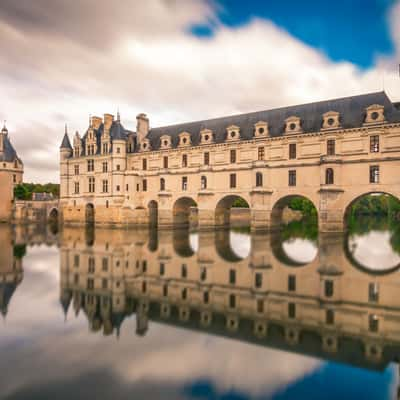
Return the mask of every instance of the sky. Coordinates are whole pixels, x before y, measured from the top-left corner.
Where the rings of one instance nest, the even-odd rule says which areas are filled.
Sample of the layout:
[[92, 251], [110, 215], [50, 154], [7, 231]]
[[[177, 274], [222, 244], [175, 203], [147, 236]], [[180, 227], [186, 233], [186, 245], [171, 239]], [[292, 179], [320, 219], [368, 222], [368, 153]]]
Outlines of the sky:
[[122, 124], [134, 131], [137, 113], [146, 112], [153, 127], [174, 123], [266, 109], [384, 90], [394, 102], [400, 100], [400, 1], [378, 0], [339, 0], [330, 3], [313, 0], [302, 1], [220, 0], [149, 0], [142, 2], [135, 0], [83, 0], [76, 2], [65, 0], [0, 0], [0, 120], [6, 120], [11, 139], [25, 165], [25, 181], [44, 182], [59, 182], [58, 153], [66, 122], [71, 136], [77, 131], [82, 135], [88, 127], [89, 115], [116, 114], [119, 108]]

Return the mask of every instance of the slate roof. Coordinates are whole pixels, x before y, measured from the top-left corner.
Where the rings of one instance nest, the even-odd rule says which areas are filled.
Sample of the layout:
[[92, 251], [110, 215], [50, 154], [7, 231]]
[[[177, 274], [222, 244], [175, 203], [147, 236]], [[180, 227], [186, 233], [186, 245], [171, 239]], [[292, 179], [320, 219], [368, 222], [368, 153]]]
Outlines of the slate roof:
[[322, 115], [329, 111], [339, 112], [341, 125], [344, 129], [359, 127], [363, 124], [365, 116], [365, 109], [369, 106], [375, 104], [383, 105], [385, 109], [385, 117], [388, 122], [400, 122], [400, 112], [389, 99], [385, 92], [376, 92], [367, 94], [312, 103], [230, 116], [200, 121], [190, 122], [174, 125], [154, 128], [149, 131], [147, 137], [150, 141], [151, 147], [154, 151], [160, 147], [160, 136], [165, 135], [170, 135], [172, 139], [172, 147], [177, 147], [179, 140], [179, 134], [185, 131], [190, 133], [192, 145], [198, 145], [200, 141], [200, 131], [205, 128], [213, 130], [215, 143], [223, 143], [226, 138], [226, 128], [231, 125], [236, 125], [240, 127], [240, 136], [242, 140], [252, 139], [254, 134], [254, 124], [260, 121], [268, 122], [270, 137], [278, 137], [284, 135], [285, 125], [285, 119], [291, 116], [298, 116], [301, 120], [301, 125], [304, 132], [319, 132], [322, 125]]
[[63, 149], [68, 149], [72, 150], [72, 147], [67, 133], [65, 133], [65, 134], [62, 141], [60, 148], [62, 149], [65, 148]]
[[18, 159], [17, 153], [16, 152], [10, 141], [8, 136], [3, 136], [3, 152], [0, 152], [0, 161], [3, 162], [12, 162], [16, 159]]

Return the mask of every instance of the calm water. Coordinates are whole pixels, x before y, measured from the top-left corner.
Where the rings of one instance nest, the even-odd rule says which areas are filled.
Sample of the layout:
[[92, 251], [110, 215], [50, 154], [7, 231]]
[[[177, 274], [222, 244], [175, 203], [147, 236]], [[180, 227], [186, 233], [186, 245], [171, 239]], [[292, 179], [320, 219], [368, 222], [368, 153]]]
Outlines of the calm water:
[[196, 232], [180, 231], [171, 232], [67, 229], [55, 234], [49, 229], [0, 227], [0, 303], [3, 319], [0, 330], [0, 397], [7, 399], [70, 399], [74, 398], [159, 399], [397, 399], [400, 372], [396, 361], [400, 354], [400, 251], [399, 232], [387, 223], [360, 220], [347, 236], [319, 234], [304, 224], [293, 224], [278, 234], [251, 234], [245, 231]]

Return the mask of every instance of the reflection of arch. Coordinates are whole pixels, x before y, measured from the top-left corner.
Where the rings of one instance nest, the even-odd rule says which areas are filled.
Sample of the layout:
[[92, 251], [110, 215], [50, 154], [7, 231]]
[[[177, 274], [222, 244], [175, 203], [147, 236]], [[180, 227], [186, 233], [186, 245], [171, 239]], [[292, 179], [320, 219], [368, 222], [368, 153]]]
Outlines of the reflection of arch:
[[400, 264], [384, 270], [373, 270], [365, 266], [364, 266], [356, 260], [353, 256], [351, 250], [350, 252], [349, 244], [350, 240], [349, 239], [350, 234], [345, 234], [343, 245], [345, 256], [347, 258], [351, 265], [365, 273], [372, 275], [384, 275], [395, 272], [396, 270], [400, 269]]
[[158, 230], [153, 228], [152, 227], [149, 231], [149, 237], [148, 248], [150, 252], [153, 252], [157, 251], [158, 247]]
[[[228, 195], [219, 200], [216, 206], [215, 213], [215, 225], [222, 227], [229, 227], [231, 220], [231, 208], [235, 201], [239, 201], [243, 203], [243, 206], [248, 206], [245, 208], [249, 208], [249, 202], [241, 196], [235, 195]], [[248, 217], [247, 220], [243, 220], [241, 225], [250, 225], [250, 220]]]
[[197, 208], [197, 204], [192, 198], [188, 197], [181, 197], [174, 203], [173, 210], [173, 222], [174, 226], [179, 227], [188, 227], [192, 219], [193, 215], [191, 215], [194, 208]]
[[190, 230], [182, 228], [184, 229], [174, 229], [173, 232], [173, 246], [175, 253], [182, 257], [189, 257], [194, 256], [195, 252], [191, 246], [190, 241], [190, 236], [189, 231]]
[[387, 191], [380, 191], [382, 192], [376, 191], [369, 191], [371, 192], [366, 192], [359, 195], [349, 202], [344, 209], [343, 218], [345, 228], [346, 227], [348, 227], [348, 224], [350, 220], [351, 212], [353, 205], [364, 197], [370, 195], [375, 195], [373, 194], [380, 195], [385, 195], [390, 196], [399, 201], [400, 201], [399, 197]]
[[317, 215], [317, 208], [314, 202], [307, 197], [302, 195], [296, 195], [288, 195], [281, 198], [276, 202], [272, 208], [271, 217], [271, 226], [272, 228], [276, 228], [282, 225], [283, 223], [282, 218], [283, 210], [289, 205], [292, 200], [296, 198], [305, 199], [311, 202], [314, 207], [316, 215]]
[[300, 267], [308, 265], [316, 259], [306, 262], [300, 262], [291, 258], [285, 251], [283, 247], [284, 240], [283, 240], [281, 232], [276, 231], [271, 234], [270, 238], [271, 240], [270, 245], [274, 256], [278, 261], [287, 266], [292, 267]]
[[57, 222], [58, 221], [59, 213], [57, 208], [53, 207], [50, 212], [48, 217], [49, 221]]
[[231, 240], [231, 230], [227, 229], [223, 229], [215, 231], [215, 245], [217, 252], [222, 259], [228, 262], [236, 262], [241, 261], [248, 257], [242, 257], [237, 254], [232, 247]]
[[88, 203], [86, 206], [85, 211], [85, 220], [86, 224], [94, 224], [95, 220], [95, 211], [94, 206], [92, 203]]
[[158, 217], [158, 204], [155, 200], [151, 200], [148, 204], [149, 216], [149, 224], [151, 228], [153, 228], [157, 227]]

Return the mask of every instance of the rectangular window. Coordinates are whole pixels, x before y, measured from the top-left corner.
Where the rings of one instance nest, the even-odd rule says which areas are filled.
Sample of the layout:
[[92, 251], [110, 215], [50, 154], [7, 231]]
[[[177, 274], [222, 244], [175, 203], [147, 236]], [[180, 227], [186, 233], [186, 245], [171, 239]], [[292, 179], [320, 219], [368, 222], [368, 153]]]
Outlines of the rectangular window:
[[79, 194], [79, 182], [74, 182], [74, 192], [75, 194]]
[[297, 156], [296, 151], [296, 144], [294, 143], [290, 143], [289, 146], [289, 159], [296, 159]]
[[201, 281], [205, 281], [207, 277], [207, 269], [205, 267], [201, 267], [200, 274], [200, 279]]
[[108, 152], [108, 143], [103, 143], [103, 154], [107, 154]]
[[203, 300], [204, 304], [208, 304], [209, 302], [209, 293], [210, 292], [207, 291], [203, 292]]
[[183, 278], [187, 278], [187, 268], [186, 264], [182, 264], [181, 269], [181, 277]]
[[373, 135], [371, 136], [370, 137], [370, 152], [379, 152], [379, 135]]
[[108, 164], [107, 162], [103, 162], [102, 165], [102, 169], [103, 173], [109, 172], [108, 171]]
[[90, 177], [88, 178], [89, 188], [89, 193], [94, 193], [95, 191], [95, 179], [94, 177]]
[[184, 154], [182, 156], [182, 167], [187, 167], [188, 162], [187, 161], [187, 156], [188, 155]]
[[372, 332], [378, 332], [379, 326], [379, 320], [377, 315], [374, 314], [369, 316], [369, 330]]
[[108, 269], [108, 260], [107, 258], [103, 258], [102, 261], [102, 271], [106, 272]]
[[129, 186], [130, 185], [126, 184], [126, 191], [129, 191]]
[[93, 257], [89, 257], [88, 260], [88, 273], [94, 273], [95, 271], [95, 259]]
[[16, 183], [17, 179], [16, 180], [16, 176], [17, 175], [13, 174], [13, 183]]
[[229, 307], [231, 308], [235, 308], [236, 306], [236, 298], [234, 294], [230, 294], [229, 297]]
[[108, 180], [104, 180], [103, 179], [102, 184], [103, 193], [108, 193]]
[[296, 307], [295, 303], [288, 303], [288, 317], [291, 318], [296, 318]]
[[164, 156], [163, 159], [163, 168], [166, 169], [168, 168], [168, 156]]
[[230, 163], [236, 163], [236, 150], [230, 150]]
[[334, 139], [330, 139], [328, 140], [327, 141], [327, 155], [330, 156], [335, 155], [335, 141]]
[[145, 179], [143, 179], [142, 184], [143, 191], [146, 192], [147, 190], [147, 180]]
[[107, 289], [108, 285], [108, 280], [105, 278], [103, 278], [102, 281], [102, 289]]
[[262, 299], [258, 299], [257, 302], [257, 312], [259, 313], [263, 313], [264, 311], [264, 301]]
[[89, 172], [93, 172], [94, 170], [94, 160], [90, 159], [92, 160], [87, 160], [87, 171]]
[[182, 300], [186, 300], [187, 298], [187, 288], [183, 288], [185, 289], [182, 289], [181, 296]]
[[165, 285], [163, 287], [163, 296], [166, 297], [168, 296], [168, 287], [169, 286]]
[[230, 174], [230, 188], [236, 188], [236, 174]]
[[188, 182], [187, 184], [188, 180], [187, 182], [187, 177], [182, 177], [182, 190], [185, 191], [187, 190]]
[[142, 262], [142, 272], [145, 273], [147, 272], [147, 262], [148, 261], [144, 260]]
[[326, 280], [324, 283], [324, 288], [325, 296], [328, 297], [332, 297], [334, 292], [334, 282], [331, 280]]
[[142, 170], [147, 170], [147, 159], [142, 159]]
[[379, 183], [379, 166], [370, 166], [370, 183]]
[[334, 323], [334, 310], [331, 309], [327, 309], [326, 312], [326, 316], [325, 321], [326, 319], [326, 324], [331, 325], [335, 324]]
[[296, 276], [294, 275], [289, 275], [288, 278], [288, 291], [296, 291]]
[[371, 302], [378, 302], [379, 300], [379, 284], [377, 283], [369, 283], [368, 298], [370, 303]]
[[165, 273], [165, 265], [164, 263], [160, 263], [160, 276], [163, 276]]
[[296, 186], [296, 170], [289, 170], [288, 177], [288, 182], [289, 186]]
[[116, 166], [116, 170], [119, 171], [120, 171], [120, 166], [118, 163]]
[[260, 161], [265, 159], [265, 148], [263, 147], [258, 147], [258, 160], [260, 160]]
[[116, 185], [116, 191], [119, 192], [120, 190], [120, 185]]
[[79, 267], [80, 259], [79, 255], [75, 255], [74, 258], [74, 265], [75, 267]]
[[93, 290], [94, 288], [94, 279], [87, 279], [87, 289], [89, 290]]
[[235, 284], [236, 282], [236, 270], [232, 269], [230, 269], [229, 274], [229, 283], [231, 284]]
[[79, 175], [79, 165], [74, 165], [74, 173], [75, 175]]
[[262, 286], [262, 273], [258, 272], [256, 273], [255, 274], [255, 283], [254, 281], [255, 288], [261, 288]]
[[210, 163], [210, 156], [209, 152], [205, 152], [204, 155], [204, 165], [209, 165]]

